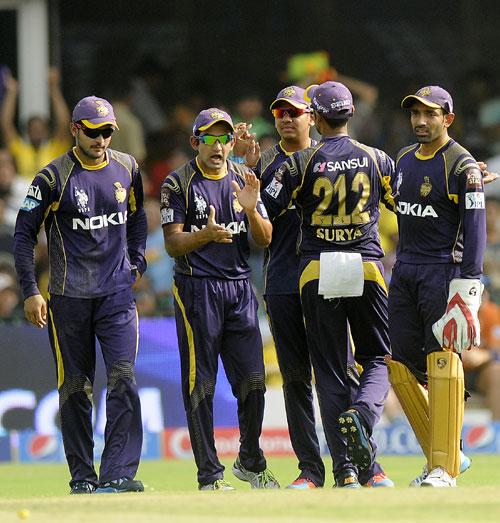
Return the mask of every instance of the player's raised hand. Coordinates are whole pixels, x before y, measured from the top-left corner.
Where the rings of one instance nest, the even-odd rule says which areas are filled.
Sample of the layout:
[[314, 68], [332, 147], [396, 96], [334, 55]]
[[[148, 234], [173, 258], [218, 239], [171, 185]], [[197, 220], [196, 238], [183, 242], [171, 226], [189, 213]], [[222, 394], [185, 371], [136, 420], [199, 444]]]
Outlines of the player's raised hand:
[[257, 164], [260, 159], [261, 155], [260, 150], [260, 146], [259, 142], [253, 141], [249, 146], [247, 152], [245, 156], [245, 163], [249, 168], [253, 169]]
[[240, 204], [246, 213], [253, 212], [256, 208], [260, 190], [260, 182], [256, 176], [252, 171], [249, 171], [244, 174], [245, 184], [241, 189], [237, 182], [233, 180], [232, 184]]
[[216, 223], [215, 218], [215, 208], [210, 204], [209, 210], [209, 214], [206, 226], [204, 230], [207, 235], [208, 233], [209, 240], [214, 242], [221, 243], [232, 243], [232, 235], [230, 231], [226, 230], [223, 226]]
[[254, 133], [250, 133], [250, 129], [252, 128], [252, 124], [248, 124], [244, 122], [239, 122], [235, 127], [235, 144], [233, 150], [233, 156], [244, 157], [249, 149], [255, 141], [256, 136]]
[[498, 173], [490, 172], [487, 170], [487, 166], [486, 162], [478, 161], [478, 165], [481, 170], [483, 178], [483, 182], [485, 185], [490, 183], [498, 179], [500, 176]]
[[42, 328], [46, 325], [47, 321], [47, 305], [45, 301], [41, 295], [37, 294], [29, 297], [24, 301], [24, 310], [26, 319], [34, 325], [40, 328]]

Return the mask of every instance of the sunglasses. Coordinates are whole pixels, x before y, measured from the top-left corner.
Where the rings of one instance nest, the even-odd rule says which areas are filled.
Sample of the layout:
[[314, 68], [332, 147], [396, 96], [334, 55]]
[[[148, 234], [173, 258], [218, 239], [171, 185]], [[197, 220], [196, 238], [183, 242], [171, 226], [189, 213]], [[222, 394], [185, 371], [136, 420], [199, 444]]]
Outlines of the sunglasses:
[[231, 132], [230, 134], [218, 135], [203, 134], [196, 137], [203, 143], [207, 145], [214, 145], [218, 141], [221, 145], [225, 145], [233, 140], [234, 136]]
[[286, 107], [288, 108], [278, 108], [272, 109], [272, 113], [274, 117], [280, 119], [284, 117], [286, 113], [291, 119], [296, 118], [306, 113], [312, 112], [308, 109], [292, 108]]
[[95, 139], [101, 136], [106, 139], [112, 136], [114, 129], [109, 127], [107, 128], [99, 128], [93, 129], [89, 128], [84, 125], [80, 124], [74, 124], [80, 129], [81, 129], [86, 136], [92, 139]]

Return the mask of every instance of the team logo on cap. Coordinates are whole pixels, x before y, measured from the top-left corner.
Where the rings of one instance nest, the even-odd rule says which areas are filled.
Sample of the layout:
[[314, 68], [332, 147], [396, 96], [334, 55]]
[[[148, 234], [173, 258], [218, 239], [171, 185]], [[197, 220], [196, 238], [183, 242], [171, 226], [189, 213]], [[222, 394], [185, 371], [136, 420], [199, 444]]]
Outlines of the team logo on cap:
[[286, 97], [291, 97], [297, 93], [293, 87], [288, 87], [283, 90], [283, 96]]
[[99, 100], [97, 100], [95, 101], [97, 113], [100, 117], [104, 117], [108, 115], [109, 113], [109, 109], [105, 106], [103, 101]]
[[430, 95], [432, 91], [430, 87], [425, 87], [421, 89], [416, 93], [418, 96], [422, 96], [425, 97]]
[[236, 213], [238, 213], [242, 212], [243, 208], [240, 203], [237, 197], [236, 192], [233, 192], [234, 199], [233, 200], [233, 208]]
[[423, 198], [424, 197], [428, 196], [432, 189], [432, 185], [429, 180], [429, 176], [424, 176], [424, 181], [421, 186], [420, 189], [420, 194]]
[[215, 111], [214, 111], [210, 113], [210, 118], [215, 119], [223, 119], [224, 117], [224, 116], [221, 112]]
[[125, 201], [126, 197], [126, 189], [122, 186], [120, 182], [114, 182], [115, 192], [115, 197], [118, 202], [118, 203], [122, 203]]

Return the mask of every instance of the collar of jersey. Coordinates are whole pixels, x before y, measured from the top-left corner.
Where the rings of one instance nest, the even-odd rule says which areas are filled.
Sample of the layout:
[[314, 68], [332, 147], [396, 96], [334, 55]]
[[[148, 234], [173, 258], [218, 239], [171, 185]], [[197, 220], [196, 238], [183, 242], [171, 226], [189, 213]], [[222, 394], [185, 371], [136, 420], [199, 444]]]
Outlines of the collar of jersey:
[[430, 155], [424, 155], [420, 153], [420, 150], [421, 146], [419, 147], [415, 153], [416, 158], [420, 160], [429, 160], [435, 157], [436, 154], [448, 144], [451, 139], [450, 137], [442, 146], [437, 149]]
[[203, 170], [198, 160], [197, 156], [195, 160], [198, 168], [203, 176], [208, 179], [215, 180], [219, 180], [223, 178], [227, 175], [227, 164], [226, 162], [225, 171], [221, 174], [215, 174], [217, 175], [207, 173]]
[[[283, 140], [280, 140], [278, 145], [279, 147], [286, 156], [290, 156], [294, 154], [296, 151], [290, 152], [285, 149], [283, 145]], [[310, 143], [309, 146], [310, 147], [312, 143], [312, 140], [309, 138]]]
[[73, 147], [73, 153], [78, 161], [84, 169], [89, 170], [97, 170], [101, 169], [107, 165], [109, 164], [109, 159], [107, 151], [105, 153], [105, 157], [106, 159], [104, 161], [97, 165], [88, 165], [84, 163], [77, 153], [76, 147]]

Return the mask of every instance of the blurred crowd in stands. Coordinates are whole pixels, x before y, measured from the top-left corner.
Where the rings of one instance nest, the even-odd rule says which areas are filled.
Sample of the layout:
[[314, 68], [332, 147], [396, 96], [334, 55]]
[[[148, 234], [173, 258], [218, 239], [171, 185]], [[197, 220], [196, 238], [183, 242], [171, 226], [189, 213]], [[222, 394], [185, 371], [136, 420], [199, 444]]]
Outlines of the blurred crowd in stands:
[[[201, 109], [212, 106], [227, 108], [235, 122], [244, 121], [251, 124], [263, 150], [275, 144], [277, 139], [269, 104], [256, 87], [240, 93], [234, 103], [229, 104], [222, 98], [208, 98], [199, 86], [186, 93], [185, 99], [172, 106], [165, 103], [169, 80], [155, 59], [147, 58], [137, 67], [130, 81], [100, 92], [86, 93], [105, 97], [112, 102], [120, 129], [113, 136], [111, 147], [132, 154], [140, 164], [144, 182], [149, 233], [146, 252], [148, 268], [137, 290], [137, 303], [140, 316], [167, 316], [173, 314], [172, 285], [173, 262], [165, 252], [159, 214], [159, 191], [164, 178], [173, 170], [192, 158], [194, 154], [189, 144], [193, 120]], [[69, 128], [70, 114], [61, 86], [59, 71], [52, 67], [47, 74], [51, 103], [51, 120], [34, 114], [25, 122], [17, 122], [18, 83], [6, 66], [1, 69], [0, 110], [0, 322], [23, 322], [23, 306], [13, 262], [13, 233], [17, 211], [37, 170], [71, 147]], [[482, 344], [480, 349], [463, 355], [468, 387], [482, 395], [494, 418], [500, 421], [500, 181], [487, 188], [488, 245], [485, 260], [485, 290], [480, 315], [482, 326]], [[479, 68], [468, 72], [457, 86], [445, 86], [454, 96], [457, 116], [450, 134], [470, 150], [476, 158], [487, 162], [489, 171], [500, 172], [500, 82], [489, 70]], [[415, 90], [416, 85], [409, 85], [396, 95], [397, 99], [385, 99], [375, 86], [330, 69], [329, 77], [319, 80], [336, 79], [349, 87], [354, 95], [356, 111], [349, 128], [352, 137], [383, 150], [394, 157], [400, 147], [414, 142], [407, 113], [399, 108], [399, 101], [405, 95]], [[385, 253], [386, 275], [390, 278], [397, 238], [397, 224], [394, 216], [383, 208], [380, 226]], [[40, 235], [36, 255], [37, 274], [42, 289], [46, 288], [48, 266], [44, 233]], [[262, 294], [262, 253], [254, 249], [251, 259], [254, 286], [258, 295]], [[319, 79], [303, 78], [301, 82], [292, 82], [305, 86]], [[273, 369], [273, 357], [271, 352], [265, 357]], [[276, 92], [285, 85], [276, 84]]]

